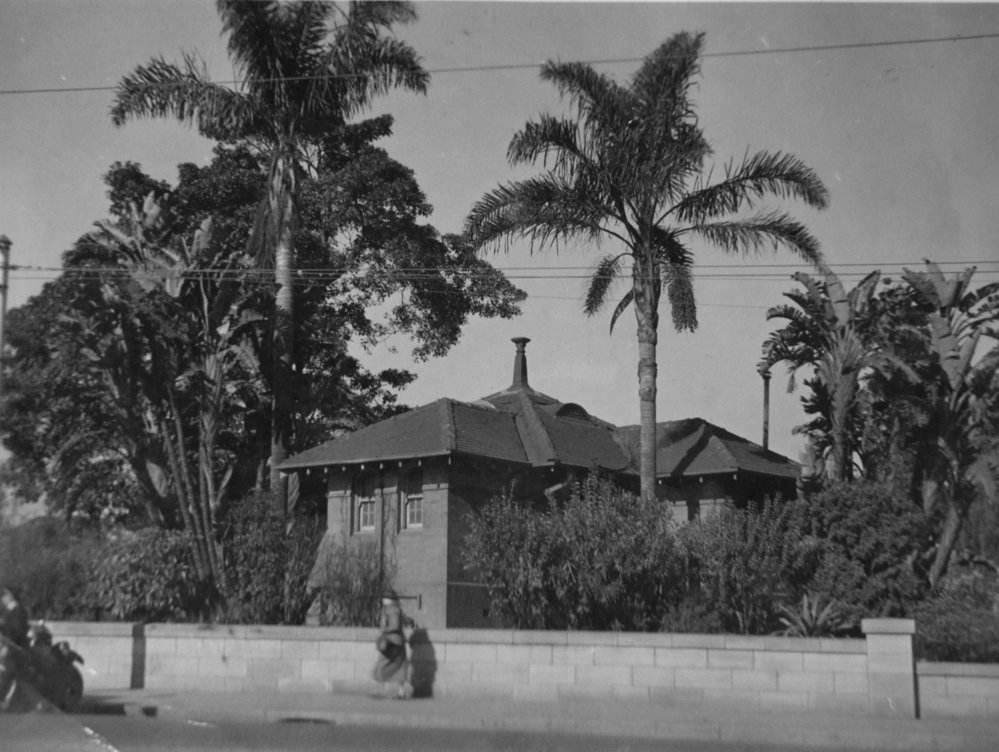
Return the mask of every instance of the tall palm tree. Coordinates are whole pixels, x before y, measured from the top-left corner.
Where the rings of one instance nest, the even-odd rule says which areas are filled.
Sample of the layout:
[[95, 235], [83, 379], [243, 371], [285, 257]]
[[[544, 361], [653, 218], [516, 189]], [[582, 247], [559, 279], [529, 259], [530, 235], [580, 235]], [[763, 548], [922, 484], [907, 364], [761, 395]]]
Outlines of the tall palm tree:
[[818, 243], [804, 227], [779, 211], [760, 211], [746, 219], [732, 216], [765, 196], [801, 199], [814, 208], [827, 206], [827, 190], [812, 170], [792, 155], [761, 152], [725, 167], [722, 179], [712, 184], [703, 164], [712, 151], [697, 123], [689, 91], [698, 74], [703, 35], [681, 33], [668, 40], [645, 59], [628, 86], [622, 86], [584, 64], [547, 62], [541, 69], [541, 79], [552, 82], [573, 106], [569, 117], [559, 118], [547, 114], [529, 122], [512, 140], [507, 155], [511, 165], [542, 162], [547, 170], [537, 177], [500, 186], [477, 201], [466, 220], [466, 233], [476, 248], [499, 247], [521, 237], [542, 248], [581, 238], [596, 242], [609, 238], [622, 249], [601, 259], [594, 270], [584, 304], [584, 313], [594, 316], [605, 304], [611, 283], [619, 274], [630, 274], [630, 288], [613, 311], [610, 329], [627, 306], [634, 304], [639, 347], [640, 451], [641, 493], [654, 496], [656, 472], [655, 451], [658, 308], [665, 287], [677, 331], [696, 329], [697, 324], [692, 275], [694, 257], [691, 241], [702, 240], [730, 253], [756, 252], [768, 245], [787, 248], [811, 263], [820, 261]]
[[273, 263], [276, 284], [272, 382], [271, 485], [279, 512], [284, 513], [286, 498], [278, 466], [288, 455], [293, 404], [294, 322], [293, 290], [295, 262], [294, 239], [299, 181], [310, 165], [310, 147], [368, 106], [373, 98], [399, 86], [423, 94], [430, 79], [413, 48], [385, 34], [392, 24], [415, 19], [415, 10], [406, 2], [351, 2], [345, 6], [326, 1], [282, 2], [275, 0], [217, 0], [217, 7], [239, 82], [235, 89], [210, 81], [203, 63], [193, 55], [185, 55], [180, 66], [157, 57], [120, 80], [110, 115], [118, 127], [131, 118], [176, 116], [180, 121], [196, 125], [203, 135], [225, 142], [247, 141], [269, 156], [268, 196], [261, 204], [250, 245], [266, 263]]

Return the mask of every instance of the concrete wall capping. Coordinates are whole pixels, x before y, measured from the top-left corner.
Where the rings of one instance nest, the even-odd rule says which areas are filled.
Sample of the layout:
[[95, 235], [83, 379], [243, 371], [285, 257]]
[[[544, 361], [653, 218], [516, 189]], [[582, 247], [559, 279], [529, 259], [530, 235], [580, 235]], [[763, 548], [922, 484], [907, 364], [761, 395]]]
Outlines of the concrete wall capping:
[[861, 626], [862, 631], [865, 635], [876, 634], [891, 634], [910, 635], [915, 634], [915, 621], [912, 619], [862, 619]]
[[681, 648], [724, 648], [726, 645], [726, 635], [718, 634], [693, 634], [671, 633], [671, 646]]
[[781, 636], [767, 636], [763, 638], [765, 650], [778, 651], [815, 652], [821, 652], [821, 640], [814, 638], [793, 637]]
[[917, 661], [916, 666], [918, 676], [935, 677], [989, 677], [999, 679], [999, 664], [979, 664]]

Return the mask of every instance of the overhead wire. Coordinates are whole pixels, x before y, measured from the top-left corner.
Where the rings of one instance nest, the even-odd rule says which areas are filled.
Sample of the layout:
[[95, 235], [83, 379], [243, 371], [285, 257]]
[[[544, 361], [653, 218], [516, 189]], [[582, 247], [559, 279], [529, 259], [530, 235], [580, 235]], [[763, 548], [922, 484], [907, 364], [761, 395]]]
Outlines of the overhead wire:
[[[748, 50], [738, 50], [713, 52], [707, 51], [701, 53], [700, 58], [720, 58], [844, 50], [983, 40], [999, 39], [999, 31], [981, 34], [948, 36], [817, 45], [806, 45]], [[0, 96], [115, 91], [116, 85], [77, 86], [6, 89], [0, 90]], [[426, 70], [429, 75], [488, 72], [539, 68], [541, 62], [447, 67]], [[595, 66], [642, 62], [643, 58], [630, 58], [580, 60], [574, 62]], [[295, 81], [318, 79], [319, 76], [290, 76], [263, 79], [270, 82]], [[213, 81], [218, 85], [239, 86], [244, 82], [234, 79]], [[352, 74], [338, 74], [327, 78], [350, 78]]]

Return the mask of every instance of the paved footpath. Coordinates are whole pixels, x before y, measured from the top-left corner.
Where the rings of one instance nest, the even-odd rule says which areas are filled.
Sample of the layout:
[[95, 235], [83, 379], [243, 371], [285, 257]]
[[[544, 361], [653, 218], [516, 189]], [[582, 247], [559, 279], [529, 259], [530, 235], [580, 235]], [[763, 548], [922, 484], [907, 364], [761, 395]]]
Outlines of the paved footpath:
[[87, 693], [81, 713], [123, 713], [156, 717], [167, 715], [194, 720], [257, 719], [268, 722], [290, 719], [313, 719], [354, 726], [392, 726], [470, 730], [481, 729], [533, 732], [552, 732], [644, 738], [753, 743], [801, 748], [829, 748], [859, 750], [951, 750], [963, 752], [994, 752], [999, 749], [999, 717], [960, 719], [913, 719], [795, 710], [765, 712], [720, 704], [688, 705], [661, 705], [620, 700], [566, 700], [555, 702], [535, 702], [478, 697], [413, 699], [401, 701], [348, 693], [322, 694], [230, 693], [171, 690], [96, 690]]

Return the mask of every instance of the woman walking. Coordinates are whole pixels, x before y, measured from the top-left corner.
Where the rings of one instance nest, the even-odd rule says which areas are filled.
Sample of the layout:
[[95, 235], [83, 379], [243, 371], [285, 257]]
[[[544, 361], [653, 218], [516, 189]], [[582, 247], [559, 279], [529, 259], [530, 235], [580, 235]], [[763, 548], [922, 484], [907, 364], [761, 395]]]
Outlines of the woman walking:
[[407, 659], [406, 643], [403, 628], [405, 618], [400, 605], [398, 595], [392, 590], [388, 590], [382, 597], [379, 620], [380, 634], [377, 641], [379, 655], [373, 670], [373, 679], [381, 684], [381, 695], [386, 696], [387, 684], [398, 684], [396, 696], [400, 700], [407, 697], [409, 663]]

